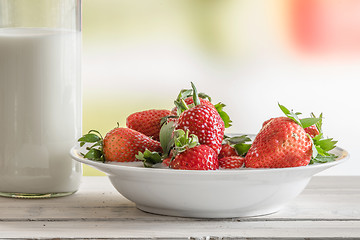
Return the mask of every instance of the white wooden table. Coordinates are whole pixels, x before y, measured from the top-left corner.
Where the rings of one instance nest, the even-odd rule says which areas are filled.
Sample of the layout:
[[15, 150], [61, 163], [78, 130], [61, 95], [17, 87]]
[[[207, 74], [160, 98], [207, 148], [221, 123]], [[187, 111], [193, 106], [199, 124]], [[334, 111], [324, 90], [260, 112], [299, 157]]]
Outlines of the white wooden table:
[[32, 200], [22, 199], [0, 198], [0, 239], [27, 239], [31, 238], [42, 239], [54, 238], [77, 239], [129, 239], [147, 239], [151, 238], [170, 239], [255, 239], [304, 238], [360, 238], [360, 177], [314, 177], [303, 193], [277, 213], [265, 216], [249, 218], [217, 219], [208, 220], [162, 216], [143, 212], [137, 209], [134, 204], [123, 197], [114, 189], [107, 177], [84, 177], [80, 190], [73, 195], [61, 198]]

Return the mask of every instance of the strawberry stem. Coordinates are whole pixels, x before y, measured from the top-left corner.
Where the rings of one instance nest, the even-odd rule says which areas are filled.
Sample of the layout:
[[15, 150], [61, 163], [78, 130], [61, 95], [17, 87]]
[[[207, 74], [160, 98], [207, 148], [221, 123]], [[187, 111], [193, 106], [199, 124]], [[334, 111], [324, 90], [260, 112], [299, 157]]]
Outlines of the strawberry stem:
[[181, 113], [189, 109], [189, 107], [184, 100], [185, 99], [181, 99], [174, 101], [174, 103], [177, 109], [177, 112], [178, 116], [182, 114]]
[[193, 83], [192, 81], [191, 84], [193, 91], [193, 101], [195, 106], [199, 105], [201, 104], [198, 94], [197, 90], [194, 84]]
[[181, 129], [177, 129], [179, 130], [174, 131], [174, 149], [176, 153], [179, 153], [185, 151], [185, 150], [196, 146], [199, 145], [198, 137], [197, 136], [193, 134], [189, 134], [189, 130], [185, 131]]

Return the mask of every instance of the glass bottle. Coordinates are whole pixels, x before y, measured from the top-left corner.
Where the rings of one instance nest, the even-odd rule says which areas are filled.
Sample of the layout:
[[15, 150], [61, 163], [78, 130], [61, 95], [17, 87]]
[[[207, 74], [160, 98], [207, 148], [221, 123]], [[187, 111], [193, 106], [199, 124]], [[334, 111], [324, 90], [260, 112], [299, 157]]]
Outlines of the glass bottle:
[[82, 114], [81, 109], [81, 0], [0, 0], [0, 196], [31, 198], [53, 197], [70, 195], [78, 190], [82, 173], [81, 165], [70, 158], [69, 151], [81, 135]]

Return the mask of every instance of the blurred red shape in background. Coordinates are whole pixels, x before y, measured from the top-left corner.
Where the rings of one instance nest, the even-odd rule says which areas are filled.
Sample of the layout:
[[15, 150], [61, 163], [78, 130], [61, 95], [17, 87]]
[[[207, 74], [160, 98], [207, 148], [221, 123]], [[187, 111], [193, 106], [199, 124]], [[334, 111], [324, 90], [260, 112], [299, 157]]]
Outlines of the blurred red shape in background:
[[299, 48], [303, 51], [312, 53], [339, 54], [360, 54], [360, 0], [293, 0], [290, 9], [291, 13], [291, 27], [295, 44]]

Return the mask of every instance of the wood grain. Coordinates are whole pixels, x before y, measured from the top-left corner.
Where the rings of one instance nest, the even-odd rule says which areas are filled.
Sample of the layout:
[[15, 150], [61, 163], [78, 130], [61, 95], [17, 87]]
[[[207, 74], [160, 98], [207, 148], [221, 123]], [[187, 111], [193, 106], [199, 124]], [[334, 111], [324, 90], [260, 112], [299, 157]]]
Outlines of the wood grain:
[[296, 199], [289, 203], [280, 211], [271, 215], [248, 218], [214, 219], [199, 219], [164, 216], [146, 213], [138, 210], [134, 204], [123, 197], [113, 188], [107, 177], [84, 177], [80, 190], [76, 194], [66, 197], [50, 199], [22, 199], [0, 198], [0, 239], [56, 238], [79, 239], [114, 238], [125, 239], [129, 238], [144, 239], [152, 238], [171, 239], [247, 239], [256, 238], [273, 239], [294, 237], [295, 238], [355, 238], [360, 237], [360, 177], [339, 177], [319, 176], [313, 178], [305, 190]]

